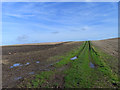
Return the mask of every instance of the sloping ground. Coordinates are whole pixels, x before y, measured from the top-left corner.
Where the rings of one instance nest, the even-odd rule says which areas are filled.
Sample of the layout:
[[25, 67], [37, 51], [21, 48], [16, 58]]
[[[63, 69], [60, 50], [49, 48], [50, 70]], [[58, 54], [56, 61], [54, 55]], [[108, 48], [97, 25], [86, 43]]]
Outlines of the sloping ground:
[[[116, 57], [118, 57], [118, 47], [120, 45], [120, 43], [118, 43], [118, 39], [120, 40], [120, 38], [113, 38], [114, 39], [98, 40], [98, 41], [92, 41], [93, 45], [94, 45], [100, 49], [108, 53], [109, 54]], [[119, 44], [119, 45], [118, 45]]]
[[[92, 44], [100, 50], [104, 52], [104, 58], [103, 58], [107, 65], [109, 65], [109, 66], [113, 72], [117, 74], [119, 77], [120, 73], [120, 69], [119, 71], [120, 66], [119, 61], [120, 55], [119, 57], [120, 53], [119, 49], [120, 43], [119, 44], [120, 38], [112, 38], [114, 39], [109, 39], [96, 41], [92, 41]], [[108, 55], [106, 57], [106, 53], [110, 55]]]
[[[111, 40], [107, 40], [95, 41], [89, 42], [91, 41], [81, 42], [69, 42], [61, 43], [53, 45], [27, 45], [17, 46], [7, 47], [3, 47], [3, 87], [5, 88], [9, 87], [9, 88], [13, 87], [26, 88], [117, 88], [120, 86], [118, 76], [118, 58], [117, 52], [118, 48], [116, 45], [117, 42], [115, 38]], [[17, 63], [18, 67], [12, 66]], [[114, 50], [114, 55], [113, 53]]]
[[[46, 71], [38, 72], [38, 74], [31, 76], [31, 80], [30, 78], [26, 79], [17, 86], [23, 88], [25, 87], [30, 88], [68, 88], [117, 88], [120, 86], [118, 76], [118, 69], [116, 63], [118, 63], [118, 59], [117, 58], [106, 53], [102, 50], [93, 45], [90, 41], [89, 41], [84, 42], [77, 50], [69, 52], [66, 56], [63, 56], [62, 60], [54, 64], [50, 67], [48, 68], [53, 68]], [[114, 62], [115, 63], [110, 63], [110, 62]]]
[[[6, 88], [16, 87], [22, 80], [28, 77], [32, 74], [36, 74], [39, 71], [44, 71], [48, 66], [61, 60], [62, 59], [57, 57], [57, 56], [64, 55], [68, 52], [77, 48], [83, 43], [81, 42], [66, 42], [62, 43], [53, 44], [37, 45], [25, 45], [3, 46], [2, 49], [3, 49], [2, 54], [3, 55], [2, 58], [2, 80], [3, 78], [2, 83], [3, 87]], [[50, 58], [54, 56], [56, 56], [56, 58]]]

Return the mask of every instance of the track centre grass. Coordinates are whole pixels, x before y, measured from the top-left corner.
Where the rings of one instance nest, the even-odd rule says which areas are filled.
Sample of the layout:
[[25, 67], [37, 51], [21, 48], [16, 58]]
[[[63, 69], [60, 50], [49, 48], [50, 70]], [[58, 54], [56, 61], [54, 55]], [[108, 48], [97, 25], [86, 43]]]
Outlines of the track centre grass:
[[[43, 86], [44, 87], [54, 87], [54, 85], [50, 82], [53, 81], [55, 74], [56, 76], [58, 72], [62, 75], [63, 73], [64, 75], [64, 77], [60, 77], [60, 78], [64, 78], [63, 87], [68, 88], [106, 88], [104, 87], [111, 88], [115, 88], [119, 87], [119, 80], [117, 74], [118, 74], [117, 71], [112, 69], [109, 64], [106, 58], [107, 57], [109, 57], [109, 55], [102, 53], [104, 52], [99, 51], [99, 49], [93, 46], [90, 41], [87, 41], [83, 43], [77, 50], [69, 52], [66, 56], [61, 56], [62, 58], [63, 59], [59, 62], [53, 65], [55, 68], [54, 70], [41, 72], [40, 74], [35, 75], [35, 77], [32, 81], [31, 83], [27, 82], [27, 87], [32, 87], [39, 88]], [[59, 72], [58, 69], [65, 66], [65, 65], [69, 65], [69, 68], [63, 70]], [[72, 61], [69, 59], [75, 56], [79, 57], [78, 58]], [[94, 68], [89, 67], [91, 62], [94, 66]], [[58, 86], [59, 88], [59, 84], [56, 84]], [[113, 65], [112, 67], [114, 67]], [[59, 81], [57, 82], [59, 83]]]

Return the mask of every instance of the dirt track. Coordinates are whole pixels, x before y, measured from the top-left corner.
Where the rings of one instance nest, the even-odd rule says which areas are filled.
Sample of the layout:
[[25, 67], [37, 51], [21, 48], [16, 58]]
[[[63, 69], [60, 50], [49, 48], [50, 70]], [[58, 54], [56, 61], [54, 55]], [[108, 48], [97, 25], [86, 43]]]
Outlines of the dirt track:
[[[99, 49], [92, 45], [90, 41], [87, 41], [81, 45], [76, 51], [76, 52], [77, 53], [73, 52], [64, 58], [64, 59], [52, 66], [50, 66], [54, 68], [49, 70], [51, 71], [42, 72], [32, 77], [32, 79], [29, 78], [25, 80], [18, 86], [21, 88], [27, 87], [30, 88], [68, 88], [106, 88], [115, 88], [119, 87], [117, 76], [118, 74], [117, 63], [117, 59], [113, 58], [113, 56], [106, 54], [103, 52], [99, 52], [100, 49]], [[75, 58], [74, 59], [73, 58], [71, 62], [71, 57]], [[72, 57], [75, 56], [76, 58]], [[68, 56], [70, 55], [70, 57]], [[72, 55], [74, 56], [71, 56]], [[104, 56], [105, 55], [107, 56]]]
[[[29, 44], [23, 45], [19, 45], [7, 46], [3, 46], [2, 49], [3, 49], [2, 54], [3, 55], [2, 58], [2, 80], [3, 78], [2, 83], [4, 88], [9, 88], [16, 87], [16, 85], [20, 83], [24, 78], [28, 78], [31, 74], [35, 74], [39, 71], [45, 70], [47, 66], [48, 66], [60, 60], [61, 59], [56, 59], [54, 60], [49, 58], [59, 55], [63, 55], [68, 52], [80, 46], [83, 42], [62, 42], [60, 43], [53, 43], [47, 44], [49, 43], [43, 44], [33, 44], [27, 45]], [[100, 49], [116, 57], [118, 57], [118, 39], [110, 39], [108, 40], [92, 41], [92, 44], [99, 48]], [[19, 63], [24, 66], [20, 66], [11, 68], [10, 67], [14, 65], [12, 64], [17, 64], [15, 63]]]
[[[25, 45], [9, 46], [4, 46], [2, 47], [3, 51], [2, 62], [2, 71], [3, 69], [2, 78], [3, 79], [2, 81], [3, 87], [6, 88], [16, 87], [17, 84], [19, 84], [19, 82], [25, 78], [27, 78], [30, 74], [34, 73], [32, 72], [37, 73], [37, 71], [44, 70], [45, 68], [46, 67], [51, 64], [60, 60], [50, 60], [48, 61], [49, 58], [53, 56], [60, 55], [64, 55], [64, 53], [66, 53], [75, 48], [76, 48], [82, 44], [82, 42], [65, 42], [63, 43], [54, 44], [50, 45], [52, 44], [46, 45]], [[11, 68], [10, 67], [14, 65], [12, 64], [16, 64], [14, 63], [19, 63], [24, 66], [22, 66]], [[24, 65], [26, 64], [28, 63], [28, 65]], [[36, 63], [37, 62], [39, 63]]]

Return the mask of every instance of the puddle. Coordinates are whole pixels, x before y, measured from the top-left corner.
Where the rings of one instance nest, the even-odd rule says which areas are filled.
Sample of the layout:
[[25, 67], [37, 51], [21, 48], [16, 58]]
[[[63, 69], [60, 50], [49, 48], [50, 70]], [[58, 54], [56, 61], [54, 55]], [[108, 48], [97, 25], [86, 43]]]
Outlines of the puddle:
[[36, 61], [36, 63], [40, 63], [40, 61]]
[[95, 68], [94, 64], [91, 62], [90, 61], [90, 66], [91, 68]]
[[10, 68], [13, 68], [13, 66], [10, 66]]
[[18, 77], [14, 78], [14, 80], [18, 80], [23, 78], [21, 77]]
[[34, 72], [29, 72], [29, 74], [34, 74]]
[[22, 64], [18, 63], [14, 64], [12, 64], [14, 65], [9, 67], [11, 68], [20, 66], [24, 66]]
[[77, 59], [77, 56], [74, 57], [69, 60], [73, 60]]
[[24, 65], [29, 65], [31, 63], [28, 62]]

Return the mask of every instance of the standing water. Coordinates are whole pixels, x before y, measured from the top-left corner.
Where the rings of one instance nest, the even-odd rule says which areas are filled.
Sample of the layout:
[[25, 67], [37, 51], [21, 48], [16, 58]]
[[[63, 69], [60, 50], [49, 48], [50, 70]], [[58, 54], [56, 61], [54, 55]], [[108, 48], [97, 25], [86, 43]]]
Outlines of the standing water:
[[36, 63], [40, 63], [40, 61], [36, 61]]
[[93, 68], [95, 67], [93, 63], [91, 61], [90, 63], [90, 67]]
[[77, 59], [77, 56], [74, 57], [69, 60], [73, 60]]
[[9, 67], [11, 68], [21, 66], [23, 65], [19, 63], [15, 63], [17, 64], [12, 64], [14, 65]]
[[23, 78], [21, 76], [19, 77], [14, 78], [14, 80], [18, 80]]
[[24, 65], [29, 65], [31, 63], [28, 62]]

